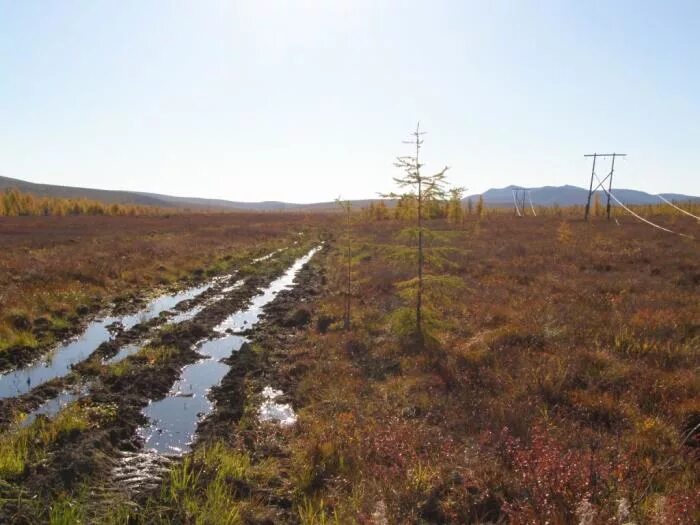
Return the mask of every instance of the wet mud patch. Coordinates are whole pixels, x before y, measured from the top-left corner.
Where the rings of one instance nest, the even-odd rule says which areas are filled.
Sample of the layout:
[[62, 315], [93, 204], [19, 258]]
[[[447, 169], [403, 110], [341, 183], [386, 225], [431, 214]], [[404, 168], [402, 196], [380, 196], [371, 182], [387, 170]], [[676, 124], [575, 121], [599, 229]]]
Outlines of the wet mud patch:
[[[280, 291], [273, 302], [266, 306], [260, 319], [253, 328], [245, 332], [248, 340], [240, 349], [224, 360], [231, 368], [219, 385], [213, 387], [209, 395], [215, 404], [215, 409], [210, 416], [200, 423], [197, 434], [198, 443], [221, 439], [230, 440], [232, 431], [248, 409], [256, 415], [262, 391], [267, 385], [290, 393], [292, 387], [287, 378], [276, 374], [277, 364], [285, 359], [287, 350], [296, 332], [305, 329], [313, 313], [310, 300], [321, 293], [324, 281], [323, 261], [327, 251], [326, 247], [297, 274], [293, 287]], [[289, 319], [302, 317], [295, 313], [300, 309], [304, 310], [303, 323], [290, 323]], [[292, 401], [290, 408], [295, 407]]]
[[[27, 496], [40, 501], [49, 501], [62, 491], [72, 493], [82, 486], [89, 486], [96, 506], [115, 491], [126, 496], [135, 504], [143, 503], [151, 490], [156, 490], [159, 485], [158, 481], [169, 461], [159, 459], [143, 469], [128, 467], [126, 463], [141, 463], [147, 452], [137, 430], [149, 422], [143, 411], [151, 400], [163, 399], [180, 377], [183, 369], [205, 357], [198, 350], [198, 346], [212, 337], [222, 337], [216, 328], [232, 314], [241, 310], [249, 304], [259, 290], [271, 282], [280, 272], [282, 263], [273, 260], [265, 263], [266, 269], [256, 271], [223, 298], [206, 306], [189, 320], [149, 335], [151, 345], [168, 347], [173, 350], [164, 361], [150, 362], [140, 352], [126, 357], [128, 363], [123, 374], [100, 374], [93, 383], [90, 393], [80, 401], [100, 406], [116, 406], [114, 418], [95, 428], [72, 434], [46, 451], [46, 457], [38, 464], [33, 464], [17, 482]], [[282, 254], [288, 261], [303, 250], [299, 247]], [[242, 345], [242, 352], [235, 352], [233, 356], [248, 355], [249, 345]], [[11, 514], [0, 510], [0, 521]], [[60, 393], [64, 385], [55, 385], [55, 394]], [[275, 295], [284, 297], [289, 294], [284, 290]], [[104, 353], [100, 352], [99, 363], [101, 367]], [[188, 399], [184, 390], [182, 399]]]
[[[92, 322], [81, 336], [61, 347], [69, 353], [63, 355], [63, 361], [57, 363], [40, 361], [34, 363], [32, 369], [11, 371], [5, 379], [7, 388], [12, 388], [18, 393], [25, 391], [17, 396], [0, 397], [0, 429], [8, 427], [20, 414], [31, 414], [77, 382], [98, 377], [102, 371], [102, 365], [114, 364], [137, 352], [144, 346], [154, 340], [159, 328], [166, 327], [173, 332], [160, 340], [172, 345], [173, 339], [188, 339], [176, 326], [192, 319], [214, 301], [223, 299], [222, 291], [228, 289], [234, 300], [240, 300], [234, 293], [244, 283], [232, 274], [217, 277], [200, 286], [151, 300], [147, 311], [118, 318], [110, 317]], [[195, 327], [188, 327], [186, 331], [194, 332], [196, 337], [206, 336]], [[25, 375], [40, 382], [33, 388], [30, 380], [24, 381]], [[84, 355], [88, 356], [76, 363], [71, 362]], [[50, 376], [61, 372], [66, 372], [51, 380]], [[20, 379], [7, 380], [15, 375]], [[90, 351], [93, 344], [98, 346]]]
[[253, 297], [245, 308], [235, 312], [227, 317], [214, 328], [214, 333], [225, 334], [197, 345], [196, 351], [204, 358], [184, 367], [179, 378], [165, 398], [153, 401], [145, 408], [143, 413], [149, 420], [149, 425], [139, 428], [139, 434], [144, 440], [144, 447], [163, 454], [179, 455], [185, 453], [194, 439], [198, 423], [213, 410], [214, 404], [208, 395], [211, 388], [219, 384], [230, 368], [223, 359], [240, 350], [246, 339], [234, 333], [255, 327], [267, 306], [274, 303], [276, 298], [294, 284], [298, 274], [318, 251], [318, 246], [298, 259], [279, 277], [270, 283], [259, 293]]

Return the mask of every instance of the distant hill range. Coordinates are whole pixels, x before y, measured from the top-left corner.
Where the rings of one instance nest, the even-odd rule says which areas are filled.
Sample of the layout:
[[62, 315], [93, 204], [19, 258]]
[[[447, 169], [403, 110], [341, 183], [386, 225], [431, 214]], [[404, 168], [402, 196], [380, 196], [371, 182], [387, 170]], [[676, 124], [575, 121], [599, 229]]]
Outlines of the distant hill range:
[[[70, 198], [81, 198], [111, 203], [146, 205], [170, 208], [201, 210], [283, 211], [321, 211], [338, 210], [333, 201], [307, 204], [290, 203], [277, 201], [246, 202], [188, 197], [177, 197], [152, 193], [94, 189], [34, 183], [0, 176], [0, 191], [12, 188], [38, 196]], [[534, 205], [550, 206], [556, 204], [563, 206], [586, 204], [588, 189], [568, 185], [530, 188], [530, 194]], [[653, 204], [661, 202], [657, 196], [640, 191], [625, 189], [613, 189], [614, 194], [625, 204]], [[518, 186], [508, 186], [500, 189], [490, 189], [482, 194], [486, 205], [494, 207], [512, 205], [513, 200], [512, 191]], [[663, 197], [672, 201], [700, 201], [700, 197], [664, 192]], [[353, 200], [353, 206], [362, 207], [380, 199]], [[471, 198], [474, 203], [478, 200], [479, 194], [464, 198]], [[603, 198], [605, 193], [599, 192]]]
[[[548, 186], [529, 188], [531, 200], [534, 205], [549, 206], [556, 204], [560, 206], [585, 205], [588, 194], [587, 189], [569, 185], [562, 186]], [[627, 189], [619, 189], [613, 188], [612, 193], [622, 202], [626, 204], [657, 204], [662, 202], [657, 196], [642, 191]], [[513, 190], [521, 187], [512, 185], [504, 188], [492, 188], [482, 194], [485, 204], [489, 206], [513, 206]], [[700, 197], [671, 193], [662, 193], [663, 197], [670, 201], [700, 201]], [[469, 196], [474, 202], [480, 198], [478, 194]], [[605, 199], [605, 193], [598, 190], [601, 199]]]
[[[167, 208], [202, 210], [239, 210], [254, 211], [313, 210], [334, 209], [334, 202], [303, 204], [290, 203], [275, 201], [249, 202], [241, 202], [218, 199], [210, 199], [191, 197], [178, 197], [153, 193], [95, 189], [35, 183], [7, 177], [0, 176], [0, 190], [13, 189], [43, 197], [55, 197], [75, 199], [89, 199], [108, 203], [146, 205]], [[360, 203], [369, 204], [370, 200], [356, 202]]]

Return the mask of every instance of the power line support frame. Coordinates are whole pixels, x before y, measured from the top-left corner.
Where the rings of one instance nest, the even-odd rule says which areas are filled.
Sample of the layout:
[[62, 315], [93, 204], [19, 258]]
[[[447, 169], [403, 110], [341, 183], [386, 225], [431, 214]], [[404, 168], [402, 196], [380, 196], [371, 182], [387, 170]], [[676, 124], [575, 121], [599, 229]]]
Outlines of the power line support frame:
[[515, 187], [511, 189], [513, 197], [515, 215], [519, 217], [523, 217], [527, 215], [526, 211], [527, 202], [529, 201], [531, 211], [534, 216], [537, 216], [531, 197], [530, 188], [525, 188]]
[[[593, 161], [587, 201], [585, 209], [584, 220], [588, 221], [590, 213], [590, 208], [591, 198], [601, 186], [605, 192], [604, 184], [607, 180], [608, 183], [606, 212], [607, 220], [610, 220], [611, 212], [610, 193], [612, 189], [612, 182], [614, 171], [616, 157], [626, 157], [627, 155], [623, 153], [608, 153], [604, 154], [595, 153], [591, 154], [585, 154], [584, 157], [592, 157]], [[596, 162], [597, 158], [607, 158], [612, 157], [611, 167], [610, 171], [598, 184], [595, 188], [593, 187], [594, 181], [597, 177], [595, 172]]]

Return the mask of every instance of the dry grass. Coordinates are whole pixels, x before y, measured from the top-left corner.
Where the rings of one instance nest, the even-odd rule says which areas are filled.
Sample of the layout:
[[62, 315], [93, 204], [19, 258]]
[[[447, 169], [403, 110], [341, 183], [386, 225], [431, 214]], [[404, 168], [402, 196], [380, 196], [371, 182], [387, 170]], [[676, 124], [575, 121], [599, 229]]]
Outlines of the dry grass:
[[[590, 522], [695, 523], [700, 519], [697, 434], [683, 442], [689, 431], [700, 422], [698, 367], [700, 363], [700, 271], [697, 242], [657, 233], [627, 219], [619, 226], [599, 220], [589, 224], [572, 218], [563, 223], [560, 216], [520, 219], [488, 213], [481, 222], [469, 217], [463, 231], [444, 231], [443, 253], [452, 263], [431, 271], [461, 279], [464, 289], [457, 298], [446, 295], [434, 305], [441, 321], [433, 326], [429, 346], [418, 351], [406, 344], [394, 321], [394, 313], [406, 305], [396, 284], [412, 277], [413, 269], [392, 258], [400, 225], [393, 221], [367, 222], [356, 227], [355, 294], [352, 331], [344, 334], [338, 321], [325, 333], [308, 334], [290, 358], [289, 382], [297, 385], [295, 397], [302, 409], [293, 454], [294, 475], [300, 509], [309, 501], [323, 501], [327, 515], [341, 515], [340, 522], [370, 523], [381, 512], [393, 523], [463, 523], [505, 520], [514, 523], [570, 523], [592, 518]], [[317, 307], [319, 313], [339, 321], [342, 315], [343, 258], [339, 252], [330, 267], [330, 292]], [[674, 219], [676, 228], [692, 228], [694, 224]]]
[[[166, 477], [161, 492], [150, 497], [141, 512], [126, 511], [133, 523], [240, 523], [466, 523], [697, 523], [700, 519], [699, 434], [691, 432], [700, 422], [700, 304], [697, 299], [700, 276], [697, 242], [654, 231], [629, 219], [618, 225], [598, 219], [587, 225], [561, 209], [537, 218], [520, 219], [486, 210], [481, 218], [471, 214], [457, 230], [438, 220], [432, 249], [442, 257], [428, 259], [428, 274], [439, 275], [452, 289], [430, 296], [431, 320], [423, 347], [407, 337], [404, 327], [412, 303], [400, 284], [414, 278], [415, 265], [398, 233], [404, 225], [392, 220], [362, 220], [354, 226], [352, 325], [348, 332], [342, 330], [346, 260], [338, 247], [326, 257], [326, 290], [305, 305], [314, 312], [317, 327], [272, 340], [285, 350], [278, 353], [255, 347], [251, 372], [235, 392], [243, 396], [252, 381], [271, 380], [283, 387], [300, 418], [294, 429], [259, 428], [249, 406], [225, 430], [221, 442], [202, 443]], [[659, 214], [656, 220], [690, 232], [695, 224]], [[305, 218], [285, 229], [272, 222], [255, 228], [273, 228], [270, 238], [300, 227]], [[206, 249], [224, 251], [219, 223]], [[57, 523], [67, 507], [56, 501]], [[144, 352], [155, 360], [164, 349]]]

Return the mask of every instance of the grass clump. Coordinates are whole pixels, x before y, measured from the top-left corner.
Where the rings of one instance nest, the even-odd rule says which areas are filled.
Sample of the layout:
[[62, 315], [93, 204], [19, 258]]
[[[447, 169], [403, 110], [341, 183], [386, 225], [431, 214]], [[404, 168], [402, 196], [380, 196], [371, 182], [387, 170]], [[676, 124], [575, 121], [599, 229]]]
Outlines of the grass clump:
[[233, 448], [219, 440], [209, 443], [203, 444], [170, 469], [162, 484], [160, 493], [149, 500], [143, 512], [138, 517], [138, 523], [187, 523], [201, 525], [237, 525], [244, 522], [244, 519], [260, 502], [241, 499], [254, 484], [268, 485], [273, 478], [280, 477], [275, 460], [266, 459], [255, 464], [247, 452]]
[[49, 525], [73, 525], [83, 523], [85, 518], [83, 506], [78, 502], [63, 498], [62, 498], [55, 501], [51, 506], [49, 514]]
[[40, 344], [36, 337], [32, 332], [25, 330], [16, 330], [6, 327], [4, 329], [0, 329], [0, 352], [6, 351], [13, 348], [35, 348]]
[[150, 365], [154, 365], [161, 362], [166, 362], [173, 356], [177, 349], [171, 346], [161, 345], [156, 346], [146, 345], [135, 355], [144, 360]]
[[38, 418], [25, 428], [17, 425], [0, 435], [0, 479], [9, 479], [21, 475], [29, 463], [34, 463], [43, 458], [47, 451], [52, 445], [77, 432], [82, 432], [92, 428], [96, 428], [116, 417], [117, 410], [115, 405], [96, 405], [80, 402], [75, 402], [68, 405], [51, 420], [42, 417]]
[[221, 449], [208, 455], [200, 455], [198, 459], [206, 459], [205, 464], [188, 455], [180, 464], [170, 470], [169, 475], [163, 483], [158, 501], [150, 500], [147, 514], [158, 508], [167, 508], [169, 522], [178, 521], [200, 525], [237, 525], [242, 522], [241, 509], [236, 501], [233, 487], [227, 480], [226, 475], [217, 470], [208, 470], [206, 466], [212, 467], [221, 463], [223, 453]]

